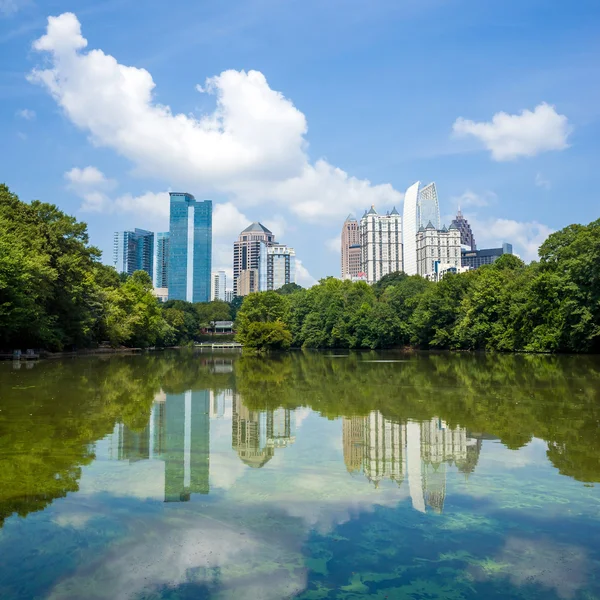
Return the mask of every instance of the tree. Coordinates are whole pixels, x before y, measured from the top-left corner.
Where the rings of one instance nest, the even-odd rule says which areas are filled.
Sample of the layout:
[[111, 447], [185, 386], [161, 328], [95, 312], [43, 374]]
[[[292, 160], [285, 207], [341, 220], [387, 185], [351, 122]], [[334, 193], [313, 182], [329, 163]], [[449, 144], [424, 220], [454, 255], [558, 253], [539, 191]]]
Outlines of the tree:
[[407, 274], [401, 271], [397, 271], [385, 275], [378, 281], [372, 286], [376, 296], [379, 298], [385, 291], [388, 287], [397, 285], [405, 280], [408, 276]]
[[305, 288], [293, 282], [286, 284], [279, 288], [276, 292], [281, 295], [289, 295], [304, 291]]
[[291, 333], [285, 324], [285, 320], [289, 306], [289, 302], [286, 296], [282, 296], [272, 291], [253, 293], [245, 297], [237, 316], [237, 339], [242, 345], [259, 350], [267, 350], [287, 348], [291, 345], [292, 338]]

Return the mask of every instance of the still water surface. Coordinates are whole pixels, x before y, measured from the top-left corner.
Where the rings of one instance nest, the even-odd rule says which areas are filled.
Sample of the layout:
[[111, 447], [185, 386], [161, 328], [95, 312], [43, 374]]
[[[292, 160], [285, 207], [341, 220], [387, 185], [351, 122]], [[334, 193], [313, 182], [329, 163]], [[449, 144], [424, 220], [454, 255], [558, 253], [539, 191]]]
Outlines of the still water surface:
[[5, 599], [341, 599], [600, 599], [600, 358], [357, 353], [349, 356], [310, 353], [268, 359], [171, 352], [144, 356], [89, 358], [16, 366], [0, 363], [0, 598]]

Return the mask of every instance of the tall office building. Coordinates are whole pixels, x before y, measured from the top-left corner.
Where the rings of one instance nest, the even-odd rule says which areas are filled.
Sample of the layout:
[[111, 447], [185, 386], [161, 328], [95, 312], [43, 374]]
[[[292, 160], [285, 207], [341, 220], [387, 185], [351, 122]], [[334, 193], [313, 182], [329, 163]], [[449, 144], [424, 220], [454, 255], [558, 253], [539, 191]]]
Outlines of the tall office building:
[[475, 251], [462, 250], [461, 261], [462, 266], [472, 269], [476, 269], [482, 265], [493, 264], [498, 258], [504, 254], [513, 254], [513, 249], [512, 244], [504, 243], [501, 248], [475, 250]]
[[[265, 264], [263, 271], [266, 278], [266, 247], [276, 243], [275, 237], [271, 231], [259, 222], [254, 222], [241, 232], [238, 239], [234, 244], [233, 261], [233, 290], [236, 297], [260, 290], [259, 272], [261, 259]], [[239, 289], [239, 279], [243, 271], [254, 271], [253, 275], [248, 273], [244, 278], [244, 289]]]
[[476, 250], [476, 244], [473, 232], [470, 225], [463, 215], [459, 207], [457, 215], [452, 224], [459, 229], [461, 236], [461, 244], [470, 247], [471, 252]]
[[361, 257], [360, 234], [359, 224], [356, 218], [352, 215], [348, 215], [342, 227], [341, 240], [341, 279], [350, 279], [357, 276], [361, 269]]
[[373, 206], [362, 216], [360, 223], [361, 269], [366, 275], [368, 283], [375, 283], [385, 275], [394, 272], [403, 270], [402, 225], [402, 218], [395, 208], [389, 213], [385, 215], [379, 215]]
[[442, 265], [446, 268], [453, 267], [458, 271], [461, 266], [461, 252], [460, 233], [453, 223], [448, 230], [445, 226], [440, 230], [437, 230], [430, 221], [426, 227], [420, 227], [416, 237], [417, 263], [417, 273], [423, 277], [433, 275]]
[[[277, 290], [289, 283], [295, 283], [296, 275], [295, 250], [284, 245], [280, 244], [274, 244], [270, 246], [263, 247], [263, 251], [266, 250], [266, 290]], [[261, 277], [261, 273], [259, 271], [259, 281]]]
[[226, 301], [226, 275], [225, 271], [219, 271], [212, 274], [211, 300], [217, 300]]
[[421, 227], [426, 227], [430, 221], [436, 230], [440, 230], [440, 219], [439, 202], [435, 182], [424, 186], [419, 181], [409, 187], [405, 195], [403, 215], [403, 253], [404, 271], [409, 275], [418, 275], [417, 260], [416, 235]]
[[115, 269], [120, 273], [126, 273], [129, 275], [138, 270], [146, 271], [153, 279], [154, 245], [154, 235], [152, 232], [136, 228], [134, 231], [122, 231], [114, 233], [113, 261]]
[[154, 247], [155, 245], [154, 262], [154, 287], [163, 289], [168, 287], [168, 268], [169, 246], [169, 232], [160, 232], [155, 234]]
[[191, 194], [170, 192], [170, 228], [168, 270], [168, 287], [169, 299], [185, 300], [189, 302], [208, 302], [210, 298], [211, 285], [212, 243], [212, 204], [211, 200], [197, 201]]

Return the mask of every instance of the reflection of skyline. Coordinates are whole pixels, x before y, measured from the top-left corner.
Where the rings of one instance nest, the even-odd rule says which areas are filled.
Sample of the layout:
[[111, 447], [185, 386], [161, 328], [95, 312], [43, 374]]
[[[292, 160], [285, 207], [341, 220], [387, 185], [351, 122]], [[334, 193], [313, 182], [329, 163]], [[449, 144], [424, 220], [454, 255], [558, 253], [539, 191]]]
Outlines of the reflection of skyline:
[[209, 494], [210, 428], [210, 396], [208, 390], [196, 391], [189, 390], [181, 394], [168, 394], [158, 397], [152, 405], [149, 423], [142, 431], [137, 432], [120, 423], [116, 426], [111, 441], [109, 456], [116, 460], [126, 460], [131, 463], [143, 460], [162, 460], [164, 464], [164, 502], [188, 501], [192, 493]]
[[233, 400], [232, 409], [232, 446], [244, 464], [254, 468], [259, 468], [263, 466], [273, 457], [276, 448], [283, 448], [295, 442], [293, 411], [287, 409], [279, 408], [275, 410], [257, 411], [248, 409], [241, 399], [241, 395], [235, 394]]
[[349, 472], [363, 472], [367, 479], [377, 487], [382, 479], [390, 479], [399, 485], [407, 478], [413, 508], [424, 513], [428, 507], [436, 512], [442, 512], [446, 493], [446, 467], [453, 464], [466, 473], [471, 472], [479, 453], [480, 445], [477, 440], [468, 438], [466, 429], [461, 427], [450, 428], [440, 419], [418, 422], [396, 423], [384, 418], [377, 410], [364, 417], [343, 418], [343, 443], [344, 461]]

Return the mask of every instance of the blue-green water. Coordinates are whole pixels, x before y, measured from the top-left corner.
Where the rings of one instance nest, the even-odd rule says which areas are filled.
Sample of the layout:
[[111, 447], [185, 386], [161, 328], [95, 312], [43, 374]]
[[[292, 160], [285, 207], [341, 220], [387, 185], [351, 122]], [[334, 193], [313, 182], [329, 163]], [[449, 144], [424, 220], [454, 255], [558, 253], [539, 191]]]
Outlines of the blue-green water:
[[597, 357], [353, 354], [349, 356], [311, 353], [266, 359], [172, 352], [140, 356], [89, 358], [25, 365], [0, 364], [0, 598], [5, 599], [352, 599], [600, 599], [600, 361]]

